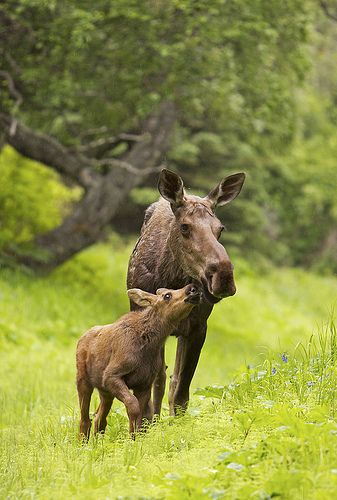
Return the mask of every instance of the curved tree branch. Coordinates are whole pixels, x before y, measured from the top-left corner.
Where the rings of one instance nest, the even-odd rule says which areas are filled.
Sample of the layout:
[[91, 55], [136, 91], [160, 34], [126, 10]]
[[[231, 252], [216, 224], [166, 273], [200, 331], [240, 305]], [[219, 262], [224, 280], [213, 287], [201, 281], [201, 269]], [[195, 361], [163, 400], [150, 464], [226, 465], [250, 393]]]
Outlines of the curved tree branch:
[[337, 22], [337, 14], [332, 13], [330, 7], [330, 6], [327, 1], [323, 0], [320, 0], [319, 2], [322, 9], [326, 16], [331, 20], [335, 22]]
[[[126, 198], [130, 190], [140, 184], [145, 176], [157, 169], [159, 163], [169, 144], [169, 138], [175, 122], [175, 105], [171, 102], [165, 102], [143, 123], [142, 132], [146, 135], [146, 139], [135, 144], [122, 160], [111, 160], [111, 169], [106, 176], [98, 175], [95, 183], [91, 185], [80, 202], [76, 205], [74, 210], [63, 222], [58, 228], [36, 238], [34, 244], [41, 250], [45, 251], [45, 258], [29, 255], [18, 255], [17, 260], [35, 269], [50, 270], [65, 261], [76, 253], [94, 243], [102, 237], [106, 228], [117, 214], [121, 204]], [[66, 158], [68, 153], [55, 141], [51, 146]], [[49, 163], [53, 158], [48, 157]], [[74, 168], [78, 168], [75, 163]]]
[[32, 130], [12, 117], [0, 112], [0, 121], [4, 127], [5, 131], [5, 141], [9, 144], [21, 154], [31, 159], [42, 163], [56, 170], [62, 176], [86, 188], [90, 186], [98, 180], [98, 174], [90, 167], [90, 160], [78, 154], [71, 152], [52, 137]]
[[101, 158], [107, 153], [114, 149], [118, 145], [122, 143], [132, 144], [136, 142], [140, 142], [146, 138], [146, 134], [140, 135], [133, 134], [127, 133], [122, 133], [118, 135], [106, 138], [102, 138], [94, 140], [89, 143], [78, 146], [74, 149], [79, 152], [89, 157], [96, 158]]
[[145, 168], [141, 170], [133, 166], [129, 163], [125, 161], [114, 158], [105, 158], [96, 162], [97, 165], [102, 166], [107, 166], [115, 168], [120, 168], [125, 170], [136, 176], [145, 177], [153, 173], [159, 173], [166, 165], [160, 165], [158, 166]]
[[8, 71], [4, 70], [0, 70], [0, 77], [2, 77], [7, 80], [9, 93], [15, 100], [15, 108], [19, 108], [23, 101], [23, 98], [19, 91], [16, 88], [13, 79]]

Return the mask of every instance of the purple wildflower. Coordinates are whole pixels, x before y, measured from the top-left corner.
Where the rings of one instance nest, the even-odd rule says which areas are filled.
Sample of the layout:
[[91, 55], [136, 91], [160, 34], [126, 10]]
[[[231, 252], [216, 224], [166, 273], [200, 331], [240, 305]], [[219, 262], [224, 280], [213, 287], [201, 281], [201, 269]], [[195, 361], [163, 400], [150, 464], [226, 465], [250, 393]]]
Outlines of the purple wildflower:
[[315, 384], [314, 383], [313, 381], [309, 381], [308, 383], [307, 381], [307, 386], [310, 387], [311, 387]]
[[288, 362], [288, 358], [285, 352], [284, 354], [283, 352], [282, 356], [282, 360], [285, 364], [286, 363]]
[[273, 376], [274, 375], [275, 375], [277, 370], [275, 369], [277, 368], [273, 367], [271, 372]]

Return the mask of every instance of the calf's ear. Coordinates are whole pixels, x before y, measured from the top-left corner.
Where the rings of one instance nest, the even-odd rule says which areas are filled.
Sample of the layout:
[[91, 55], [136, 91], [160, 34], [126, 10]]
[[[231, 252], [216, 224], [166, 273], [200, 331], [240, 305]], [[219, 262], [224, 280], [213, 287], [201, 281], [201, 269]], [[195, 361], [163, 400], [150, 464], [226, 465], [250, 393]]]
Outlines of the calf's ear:
[[157, 299], [156, 295], [150, 293], [142, 290], [141, 289], [133, 288], [135, 289], [130, 289], [127, 291], [129, 299], [141, 307], [148, 307], [153, 305], [157, 300]]
[[245, 180], [245, 173], [237, 173], [227, 177], [222, 181], [207, 195], [206, 199], [211, 201], [213, 209], [217, 206], [222, 206], [230, 202], [236, 198], [239, 194]]
[[163, 169], [160, 174], [158, 184], [158, 189], [162, 197], [171, 203], [171, 207], [173, 211], [177, 208], [183, 204], [184, 198], [184, 189], [183, 182], [180, 176], [173, 172], [167, 169]]

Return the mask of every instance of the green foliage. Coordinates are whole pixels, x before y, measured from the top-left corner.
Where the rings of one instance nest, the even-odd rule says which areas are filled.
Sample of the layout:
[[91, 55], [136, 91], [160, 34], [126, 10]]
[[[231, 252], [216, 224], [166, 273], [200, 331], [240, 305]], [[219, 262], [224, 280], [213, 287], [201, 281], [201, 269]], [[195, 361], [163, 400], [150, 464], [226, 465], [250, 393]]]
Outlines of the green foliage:
[[[18, 114], [29, 125], [53, 134], [66, 144], [84, 143], [129, 129], [136, 130], [138, 122], [165, 99], [173, 99], [177, 106], [177, 125], [167, 163], [183, 176], [187, 187], [203, 195], [226, 175], [241, 170], [247, 172], [247, 182], [238, 200], [218, 213], [229, 230], [222, 238], [230, 251], [250, 259], [253, 265], [269, 260], [278, 265], [310, 266], [320, 271], [337, 271], [336, 195], [337, 170], [335, 161], [337, 145], [336, 91], [335, 87], [337, 62], [335, 53], [336, 25], [323, 17], [316, 2], [295, 0], [284, 1], [236, 0], [231, 2], [181, 0], [132, 2], [124, 0], [88, 2], [45, 2], [21, 0], [15, 3], [3, 2], [1, 13], [7, 20], [1, 33], [4, 69], [11, 74], [23, 98], [20, 110], [16, 109], [8, 80], [1, 79], [3, 108]], [[41, 210], [24, 195], [16, 204], [21, 210], [7, 208], [6, 219], [12, 229], [2, 222], [0, 245], [13, 240], [20, 242], [57, 224], [60, 218], [44, 207], [44, 199], [40, 198]], [[133, 191], [119, 218], [121, 231], [136, 231], [140, 226], [145, 206], [157, 198], [154, 188], [155, 179], [152, 175], [147, 185]], [[39, 193], [44, 177], [27, 179], [18, 172], [17, 189]], [[12, 184], [6, 180], [8, 185], [0, 196], [2, 205], [13, 206]], [[61, 206], [69, 200], [56, 187], [52, 194], [55, 205]], [[119, 157], [126, 151], [124, 143], [108, 153]]]
[[59, 224], [73, 201], [79, 197], [79, 189], [71, 190], [59, 182], [58, 176], [54, 171], [48, 170], [42, 165], [24, 158], [16, 153], [11, 147], [5, 147], [0, 154], [0, 169], [1, 179], [0, 202], [0, 249], [29, 241], [37, 235], [50, 229]]
[[[105, 0], [74, 2], [29, 2], [21, 0], [14, 5], [9, 0], [1, 7], [10, 20], [5, 35], [5, 52], [14, 58], [20, 68], [20, 80], [24, 98], [22, 112], [31, 124], [55, 134], [69, 142], [74, 140], [71, 130], [82, 132], [91, 127], [105, 125], [114, 130], [132, 126], [136, 117], [145, 115], [161, 100], [171, 98], [178, 103], [186, 119], [199, 120], [203, 115], [216, 113], [217, 119], [228, 120], [245, 131], [264, 130], [273, 136], [284, 136], [293, 113], [291, 104], [293, 83], [302, 78], [307, 62], [305, 45], [311, 13], [309, 6], [298, 0], [290, 0], [284, 5], [277, 1], [268, 2], [237, 0], [233, 2], [213, 1], [172, 0], [165, 2], [117, 0], [112, 3]], [[275, 112], [283, 119], [274, 121]]]
[[157, 201], [159, 194], [158, 195], [158, 190], [154, 188], [134, 188], [130, 193], [130, 197], [133, 202], [142, 206], [147, 206], [156, 201]]
[[[303, 100], [303, 106], [306, 110], [304, 118], [308, 123], [316, 123], [317, 130], [313, 133], [309, 130], [313, 126], [307, 126], [295, 142], [291, 156], [287, 160], [287, 167], [284, 171], [283, 189], [279, 189], [276, 197], [281, 208], [281, 217], [280, 224], [282, 224], [284, 237], [289, 241], [293, 242], [292, 249], [293, 263], [298, 264], [304, 263], [312, 265], [321, 270], [326, 268], [336, 270], [337, 266], [336, 250], [337, 246], [337, 234], [335, 229], [337, 222], [337, 200], [336, 196], [337, 170], [335, 160], [337, 153], [336, 126], [330, 122], [327, 116], [329, 104], [319, 101], [318, 96], [307, 95]], [[289, 214], [297, 221], [295, 226]]]
[[[6, 269], [0, 272], [1, 293], [0, 432], [1, 497], [82, 498], [216, 498], [272, 498], [278, 495], [285, 498], [334, 499], [336, 489], [335, 441], [337, 434], [336, 411], [336, 329], [331, 319], [312, 337], [312, 328], [328, 316], [329, 306], [335, 302], [337, 288], [336, 279], [319, 277], [297, 270], [274, 270], [261, 277], [244, 261], [237, 261], [238, 295], [217, 305], [211, 317], [208, 334], [193, 385], [191, 402], [187, 415], [177, 418], [169, 417], [165, 399], [163, 417], [133, 442], [128, 436], [127, 420], [123, 406], [116, 401], [109, 416], [106, 437], [94, 439], [84, 446], [77, 441], [79, 412], [75, 384], [75, 344], [81, 333], [94, 324], [111, 321], [128, 309], [124, 283], [127, 258], [132, 247], [124, 248], [118, 238], [85, 251], [47, 277], [41, 278]], [[172, 370], [175, 339], [168, 339], [169, 374]], [[95, 394], [91, 410], [95, 410], [99, 398]], [[111, 244], [116, 250], [112, 255]]]

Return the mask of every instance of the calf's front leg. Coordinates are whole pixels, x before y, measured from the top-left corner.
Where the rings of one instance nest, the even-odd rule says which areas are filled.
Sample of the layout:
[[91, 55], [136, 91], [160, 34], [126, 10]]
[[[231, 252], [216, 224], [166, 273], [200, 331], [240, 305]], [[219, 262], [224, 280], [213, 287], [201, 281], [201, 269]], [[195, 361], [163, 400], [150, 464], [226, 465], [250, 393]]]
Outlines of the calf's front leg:
[[[151, 387], [148, 388], [144, 390], [134, 390], [134, 396], [137, 398], [139, 405], [140, 412], [136, 423], [136, 430], [138, 431], [142, 429], [143, 425], [143, 419], [147, 420], [151, 422], [153, 415], [148, 415], [148, 410], [150, 404], [151, 391]], [[150, 416], [150, 419], [147, 417]]]
[[131, 394], [131, 393], [123, 379], [116, 375], [105, 375], [103, 381], [104, 389], [110, 393], [112, 397], [115, 397], [122, 402], [123, 402], [126, 408], [129, 420], [129, 431], [132, 435], [137, 429], [137, 423], [140, 417], [140, 407], [137, 397]]

